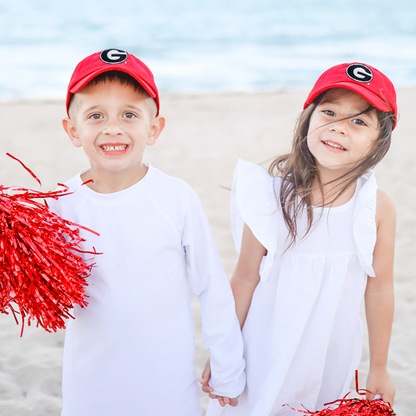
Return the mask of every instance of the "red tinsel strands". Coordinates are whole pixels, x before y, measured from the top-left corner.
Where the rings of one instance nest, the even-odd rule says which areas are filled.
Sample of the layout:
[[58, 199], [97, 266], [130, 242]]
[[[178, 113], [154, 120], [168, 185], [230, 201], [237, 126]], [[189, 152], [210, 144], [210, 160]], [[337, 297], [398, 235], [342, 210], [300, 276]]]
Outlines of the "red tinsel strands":
[[[0, 312], [7, 314], [12, 313], [17, 321], [16, 313], [21, 314], [23, 335], [25, 318], [30, 326], [32, 320], [49, 332], [65, 327], [64, 319], [73, 317], [70, 312], [76, 304], [82, 307], [87, 306], [84, 289], [87, 285], [86, 280], [90, 273], [92, 264], [88, 265], [75, 252], [96, 255], [95, 248], [91, 252], [82, 250], [80, 244], [83, 240], [80, 236], [79, 227], [98, 235], [91, 230], [63, 219], [49, 210], [46, 205], [34, 200], [40, 198], [57, 198], [68, 194], [68, 187], [52, 192], [40, 192], [20, 187], [6, 187], [0, 186]], [[40, 183], [36, 176], [17, 159], [11, 156], [20, 162], [32, 175]]]
[[15, 157], [8, 153], [6, 153], [6, 155], [15, 160], [19, 162], [32, 176], [39, 184], [41, 187], [41, 182], [37, 177], [25, 164]]
[[362, 399], [354, 398], [356, 399], [343, 399], [341, 404], [336, 409], [325, 409], [315, 412], [306, 411], [295, 409], [298, 412], [309, 415], [322, 416], [366, 416], [395, 416], [395, 413], [389, 404], [380, 399], [371, 401]]
[[[374, 396], [373, 400], [368, 400], [355, 398], [351, 399], [347, 399], [348, 394], [343, 398], [330, 403], [326, 403], [325, 406], [329, 406], [339, 402], [338, 407], [334, 409], [327, 408], [320, 411], [313, 412], [306, 410], [292, 409], [300, 413], [318, 416], [396, 416], [396, 415], [389, 403], [383, 401], [378, 394]], [[368, 391], [363, 389], [359, 389], [358, 382], [358, 370], [355, 374], [356, 392], [361, 395], [365, 395]]]

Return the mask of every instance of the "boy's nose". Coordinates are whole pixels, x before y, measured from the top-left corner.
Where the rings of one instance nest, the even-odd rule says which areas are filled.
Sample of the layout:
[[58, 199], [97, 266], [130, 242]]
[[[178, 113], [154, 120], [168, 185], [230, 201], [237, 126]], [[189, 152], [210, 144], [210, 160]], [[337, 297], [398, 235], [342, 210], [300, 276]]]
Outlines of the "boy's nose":
[[106, 124], [104, 128], [103, 133], [107, 135], [119, 135], [123, 133], [123, 131], [118, 121], [114, 120], [109, 120]]

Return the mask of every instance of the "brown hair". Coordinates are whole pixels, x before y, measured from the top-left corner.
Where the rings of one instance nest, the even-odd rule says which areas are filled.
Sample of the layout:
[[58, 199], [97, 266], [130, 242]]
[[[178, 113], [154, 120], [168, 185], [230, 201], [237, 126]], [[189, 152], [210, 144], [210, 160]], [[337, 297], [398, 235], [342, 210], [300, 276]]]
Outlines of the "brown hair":
[[[107, 71], [98, 75], [86, 84], [86, 86], [93, 86], [101, 83], [118, 81], [122, 86], [129, 85], [133, 87], [135, 91], [143, 96], [149, 100], [146, 100], [150, 116], [154, 118], [157, 113], [157, 106], [155, 101], [148, 93], [138, 81], [130, 75], [124, 72], [120, 71]], [[75, 95], [76, 94], [72, 94], [69, 101], [68, 106], [69, 111]]]
[[[291, 247], [299, 236], [297, 230], [297, 221], [305, 208], [307, 213], [307, 226], [306, 231], [302, 238], [306, 237], [312, 228], [313, 220], [313, 211], [311, 195], [313, 185], [318, 183], [323, 195], [323, 185], [321, 181], [315, 159], [308, 147], [307, 140], [310, 120], [313, 112], [324, 96], [326, 92], [316, 98], [300, 115], [295, 127], [291, 153], [277, 157], [271, 164], [268, 171], [271, 176], [281, 177], [281, 185], [280, 192], [277, 197], [280, 203], [285, 223], [288, 229], [289, 244], [287, 248]], [[394, 117], [392, 112], [383, 112], [370, 105], [362, 114], [375, 109], [377, 114], [379, 129], [379, 134], [371, 150], [364, 158], [360, 160], [347, 172], [337, 179], [341, 184], [341, 189], [330, 202], [334, 202], [367, 171], [375, 166], [385, 155], [390, 147], [392, 130], [394, 125]], [[348, 116], [348, 119], [360, 115]]]

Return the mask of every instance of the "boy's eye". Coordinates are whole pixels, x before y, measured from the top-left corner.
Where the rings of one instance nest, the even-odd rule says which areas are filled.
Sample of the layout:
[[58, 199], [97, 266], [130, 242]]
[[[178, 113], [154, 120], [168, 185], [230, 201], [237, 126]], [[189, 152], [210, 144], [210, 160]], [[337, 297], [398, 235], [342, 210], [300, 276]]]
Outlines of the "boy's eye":
[[126, 112], [124, 115], [124, 117], [128, 118], [132, 119], [130, 118], [135, 118], [136, 116], [137, 115], [132, 112]]
[[102, 115], [98, 113], [94, 113], [90, 115], [87, 117], [90, 119], [96, 120], [102, 118]]

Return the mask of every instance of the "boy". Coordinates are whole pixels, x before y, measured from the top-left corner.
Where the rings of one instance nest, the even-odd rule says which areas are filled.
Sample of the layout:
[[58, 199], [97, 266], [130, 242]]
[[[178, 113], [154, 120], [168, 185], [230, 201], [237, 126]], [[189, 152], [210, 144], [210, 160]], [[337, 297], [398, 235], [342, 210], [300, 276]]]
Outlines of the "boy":
[[159, 114], [159, 95], [151, 72], [140, 60], [124, 51], [113, 49], [90, 55], [78, 64], [69, 83], [67, 98], [68, 117], [63, 120], [63, 126], [74, 146], [83, 148], [91, 166], [67, 182], [73, 194], [52, 202], [51, 209], [64, 218], [81, 224], [100, 233], [99, 237], [81, 230], [88, 247], [94, 246], [98, 253], [86, 290], [88, 305], [85, 309], [75, 308], [75, 320], [69, 320], [65, 341], [63, 369], [63, 416], [195, 416], [201, 414], [194, 364], [194, 348], [193, 327], [190, 303], [192, 291], [198, 298], [201, 305], [203, 339], [205, 347], [210, 348], [212, 374], [210, 382], [217, 395], [234, 398], [241, 393], [245, 384], [243, 346], [230, 286], [219, 259], [205, 214], [196, 195], [186, 183], [166, 175], [142, 160], [145, 146], [155, 144], [166, 122]]

